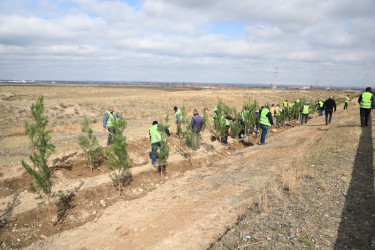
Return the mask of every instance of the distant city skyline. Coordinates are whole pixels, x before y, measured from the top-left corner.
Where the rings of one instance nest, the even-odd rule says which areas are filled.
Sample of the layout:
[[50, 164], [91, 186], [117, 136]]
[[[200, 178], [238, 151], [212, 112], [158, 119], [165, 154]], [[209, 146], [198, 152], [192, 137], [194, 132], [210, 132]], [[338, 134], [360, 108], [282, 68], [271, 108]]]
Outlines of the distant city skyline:
[[262, 1], [248, 0], [235, 2], [228, 0], [127, 0], [1, 0], [0, 5], [0, 79], [12, 80], [115, 81], [133, 81], [253, 83], [301, 84], [340, 87], [361, 87], [372, 86], [375, 78], [375, 0], [329, 0], [281, 1], [269, 0]]

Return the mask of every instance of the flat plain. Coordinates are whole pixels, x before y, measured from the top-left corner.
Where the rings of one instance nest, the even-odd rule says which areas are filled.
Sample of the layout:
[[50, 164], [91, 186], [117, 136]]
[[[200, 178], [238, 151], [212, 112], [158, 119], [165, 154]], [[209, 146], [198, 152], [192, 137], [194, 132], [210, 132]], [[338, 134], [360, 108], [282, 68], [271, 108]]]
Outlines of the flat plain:
[[[270, 129], [265, 146], [256, 145], [260, 138], [253, 135], [243, 141], [237, 142], [230, 138], [230, 146], [224, 146], [212, 138], [212, 112], [219, 99], [240, 111], [245, 101], [251, 98], [261, 104], [280, 104], [284, 101], [305, 97], [310, 101], [324, 100], [332, 95], [338, 100], [349, 94], [354, 97], [358, 92], [311, 90], [229, 89], [194, 88], [150, 86], [81, 85], [29, 85], [0, 86], [1, 125], [0, 216], [1, 248], [59, 249], [65, 247], [72, 249], [148, 249], [261, 248], [332, 248], [336, 246], [368, 247], [375, 246], [374, 230], [375, 225], [373, 216], [354, 218], [352, 223], [343, 223], [346, 204], [351, 204], [346, 193], [350, 188], [361, 138], [366, 131], [359, 128], [358, 105], [354, 99], [347, 111], [343, 111], [340, 103], [330, 126], [324, 126], [324, 118], [315, 114], [304, 127], [292, 120], [287, 126]], [[23, 131], [23, 122], [30, 119], [30, 105], [43, 94], [56, 151], [50, 158], [55, 193], [71, 193], [68, 202], [56, 205], [59, 215], [57, 224], [53, 225], [47, 219], [47, 209], [34, 200], [35, 195], [28, 190], [28, 183], [31, 179], [24, 172], [19, 160], [27, 159], [31, 151], [28, 140]], [[108, 134], [102, 131], [102, 120], [108, 106], [114, 106], [116, 112], [124, 114], [128, 125], [126, 133], [133, 180], [119, 196], [108, 175], [110, 171], [103, 165], [91, 172], [85, 164], [77, 141], [83, 116], [87, 115], [95, 134], [104, 148]], [[168, 114], [173, 119], [173, 106], [185, 107], [190, 117], [196, 108], [202, 113], [205, 106], [210, 117], [208, 128], [202, 134], [202, 147], [194, 152], [182, 145], [171, 127], [172, 135], [168, 140], [171, 150], [166, 175], [162, 176], [150, 165], [148, 130], [154, 120], [160, 120]], [[367, 198], [361, 204], [372, 213], [374, 176], [372, 171], [367, 187], [362, 190]], [[358, 219], [366, 221], [364, 229], [356, 234], [348, 230]], [[367, 142], [366, 151], [373, 153], [373, 145]], [[361, 157], [363, 162], [370, 162], [374, 159]], [[348, 241], [349, 236], [357, 240]], [[359, 240], [366, 236], [366, 241]]]

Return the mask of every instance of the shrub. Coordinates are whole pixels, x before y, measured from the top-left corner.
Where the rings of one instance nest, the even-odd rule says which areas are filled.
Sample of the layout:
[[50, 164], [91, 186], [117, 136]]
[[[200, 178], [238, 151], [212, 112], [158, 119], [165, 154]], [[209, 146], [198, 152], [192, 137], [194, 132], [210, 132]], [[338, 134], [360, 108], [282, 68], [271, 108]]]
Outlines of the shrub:
[[78, 143], [81, 147], [84, 153], [82, 154], [87, 158], [86, 163], [90, 168], [92, 173], [94, 168], [96, 168], [100, 165], [100, 161], [103, 155], [102, 154], [102, 149], [96, 137], [93, 133], [93, 131], [90, 127], [90, 123], [86, 115], [84, 115], [84, 120], [81, 124], [81, 129], [82, 133], [86, 133], [78, 136]]

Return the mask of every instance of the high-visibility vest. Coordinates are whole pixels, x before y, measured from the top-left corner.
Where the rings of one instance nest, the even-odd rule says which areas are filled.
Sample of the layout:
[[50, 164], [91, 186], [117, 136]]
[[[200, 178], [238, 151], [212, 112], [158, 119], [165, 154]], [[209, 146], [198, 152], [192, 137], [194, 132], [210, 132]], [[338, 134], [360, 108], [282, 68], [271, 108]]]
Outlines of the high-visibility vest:
[[106, 125], [106, 127], [113, 127], [115, 122], [117, 118], [117, 115], [114, 111], [113, 114], [111, 112], [107, 111], [108, 119]]
[[213, 118], [216, 119], [218, 115], [217, 113], [218, 107], [215, 107], [213, 115]]
[[230, 126], [230, 122], [227, 118], [226, 120], [226, 116], [224, 113], [221, 117], [221, 124], [224, 125], [225, 123], [225, 126]]
[[276, 114], [277, 115], [281, 114], [280, 113], [280, 108], [278, 106], [275, 108]]
[[362, 99], [360, 103], [360, 108], [371, 109], [371, 103], [372, 93], [366, 92], [365, 91], [362, 95]]
[[246, 113], [248, 112], [244, 109], [241, 114], [241, 116], [244, 122], [245, 122], [246, 118]]
[[264, 108], [261, 113], [260, 120], [260, 124], [271, 126], [271, 124], [268, 117], [267, 118], [267, 114], [271, 111], [268, 110], [270, 109]]
[[289, 106], [290, 108], [294, 106], [294, 103], [290, 103]]
[[319, 101], [319, 107], [322, 108], [323, 108], [324, 104], [324, 102], [323, 101]]
[[288, 102], [284, 102], [283, 106], [286, 107], [288, 107]]
[[162, 140], [161, 132], [158, 129], [158, 124], [153, 125], [150, 129], [151, 143], [151, 144], [159, 142]]
[[177, 115], [180, 114], [179, 122], [180, 121], [184, 120], [183, 119], [183, 117], [179, 108], [178, 108], [176, 112], [175, 113], [175, 118], [177, 121]]
[[304, 105], [303, 107], [302, 114], [308, 114], [309, 112], [309, 105]]
[[347, 97], [345, 99], [346, 104], [347, 103], [351, 100]]

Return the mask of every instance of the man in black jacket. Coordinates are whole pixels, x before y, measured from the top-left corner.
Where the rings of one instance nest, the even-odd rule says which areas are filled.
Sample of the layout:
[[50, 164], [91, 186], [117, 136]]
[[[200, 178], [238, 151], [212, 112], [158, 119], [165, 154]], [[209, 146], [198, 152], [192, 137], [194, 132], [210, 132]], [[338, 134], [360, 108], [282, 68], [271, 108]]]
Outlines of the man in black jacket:
[[[330, 96], [324, 103], [323, 109], [325, 110], [325, 125], [331, 124], [332, 116], [333, 112], [336, 112], [336, 103], [332, 96]], [[328, 120], [328, 116], [329, 114], [329, 118]]]

